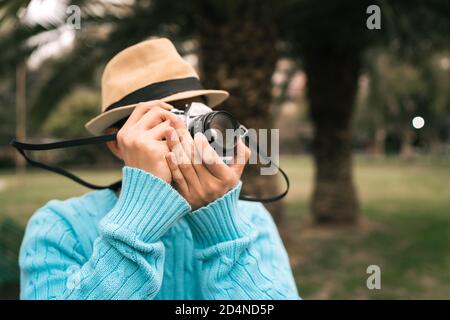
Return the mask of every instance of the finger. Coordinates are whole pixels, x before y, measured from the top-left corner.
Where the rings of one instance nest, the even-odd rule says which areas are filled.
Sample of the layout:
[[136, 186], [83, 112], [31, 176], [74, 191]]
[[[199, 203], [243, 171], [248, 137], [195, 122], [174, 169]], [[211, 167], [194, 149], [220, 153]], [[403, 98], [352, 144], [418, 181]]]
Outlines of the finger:
[[182, 148], [180, 140], [178, 135], [176, 131], [173, 127], [169, 126], [166, 130], [165, 132], [165, 136], [167, 144], [169, 148], [169, 150], [173, 151], [178, 148]]
[[170, 126], [170, 120], [165, 120], [167, 121], [162, 122], [151, 129], [152, 130], [146, 131], [147, 136], [148, 134], [149, 139], [156, 140], [163, 140], [166, 136], [166, 132], [167, 130]]
[[126, 122], [123, 127], [134, 125], [136, 123], [149, 111], [154, 107], [159, 106], [164, 109], [169, 110], [173, 107], [165, 103], [161, 103], [160, 104], [158, 100], [152, 100], [154, 101], [141, 102], [143, 103], [138, 103]]
[[192, 159], [194, 152], [193, 154], [194, 148], [194, 142], [192, 137], [190, 133], [187, 129], [187, 128], [183, 126], [184, 127], [179, 128], [175, 128], [185, 152], [190, 159]]
[[199, 178], [192, 164], [190, 159], [185, 152], [178, 135], [176, 130], [170, 127], [166, 131], [166, 140], [170, 151], [174, 154], [179, 168], [184, 177], [189, 185], [189, 189], [192, 189], [192, 187], [196, 188], [200, 187]]
[[176, 131], [182, 144], [185, 149], [186, 154], [190, 157], [192, 156], [193, 150], [193, 140], [191, 135], [189, 131], [187, 130], [186, 125], [184, 121], [177, 117], [176, 118], [175, 122], [174, 120], [173, 122], [171, 118], [171, 124], [173, 128], [175, 128]]
[[195, 157], [194, 146], [193, 142], [188, 141], [184, 140], [184, 144], [181, 140], [181, 138], [178, 134], [178, 131], [172, 128], [168, 128], [168, 135], [166, 138], [170, 150], [174, 150], [174, 151], [180, 162], [192, 165], [200, 181], [205, 177], [201, 175], [206, 171], [202, 168], [202, 161]]
[[197, 133], [194, 138], [194, 142], [196, 147], [196, 152], [200, 153], [200, 156], [204, 166], [208, 171], [212, 175], [219, 179], [223, 179], [228, 178], [230, 173], [229, 168], [223, 161], [209, 143], [206, 138], [202, 133]]
[[174, 121], [179, 118], [177, 116], [169, 111], [164, 109], [159, 106], [155, 106], [150, 111], [143, 115], [135, 125], [135, 128], [142, 131], [151, 129], [160, 123], [167, 120]]
[[171, 123], [172, 127], [173, 127], [178, 131], [182, 129], [185, 129], [186, 131], [186, 123], [181, 119], [177, 116], [177, 117], [176, 121], [174, 121]]
[[194, 141], [190, 133], [187, 129], [183, 121], [172, 124], [175, 129], [182, 147], [186, 156], [189, 158], [196, 173], [200, 182], [204, 181], [209, 178], [210, 173], [208, 171], [205, 167], [202, 162], [203, 162], [198, 152], [195, 151]]
[[249, 148], [243, 143], [241, 139], [239, 139], [236, 148], [236, 152], [235, 156], [232, 162], [228, 166], [238, 174], [241, 175], [248, 160], [250, 156], [251, 152]]
[[173, 109], [174, 107], [171, 105], [163, 101], [159, 100], [158, 101], [158, 106], [164, 109], [169, 111]]
[[166, 156], [166, 160], [171, 171], [173, 181], [174, 181], [178, 190], [181, 194], [185, 195], [189, 193], [189, 187], [180, 169], [179, 168], [176, 158], [173, 152], [169, 152]]

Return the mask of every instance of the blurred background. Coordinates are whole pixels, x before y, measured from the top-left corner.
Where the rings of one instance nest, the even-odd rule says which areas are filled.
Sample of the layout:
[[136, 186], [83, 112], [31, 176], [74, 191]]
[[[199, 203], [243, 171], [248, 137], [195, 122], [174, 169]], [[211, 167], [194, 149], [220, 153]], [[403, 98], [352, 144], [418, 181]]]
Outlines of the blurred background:
[[[60, 176], [28, 167], [7, 144], [14, 135], [21, 140], [42, 141], [87, 136], [83, 124], [99, 111], [101, 72], [107, 61], [122, 49], [145, 39], [164, 36], [171, 39], [185, 58], [197, 68], [205, 87], [229, 90], [231, 97], [223, 106], [249, 128], [280, 128], [281, 165], [288, 172], [293, 187], [284, 201], [269, 205], [287, 247], [300, 294], [304, 299], [450, 299], [450, 2], [444, 0], [380, 1], [245, 0], [187, 1], [150, 0], [2, 0], [0, 7], [0, 299], [16, 299], [19, 291], [18, 252], [26, 223], [33, 212], [51, 199], [62, 199], [83, 194], [88, 190]], [[70, 168], [85, 178], [106, 184], [120, 176], [120, 166], [103, 147], [93, 147], [36, 154], [40, 160]], [[257, 177], [256, 167], [248, 167], [244, 179], [245, 191], [265, 196], [281, 191], [284, 186], [278, 176]], [[381, 269], [381, 290], [368, 290], [366, 268], [375, 264]]]

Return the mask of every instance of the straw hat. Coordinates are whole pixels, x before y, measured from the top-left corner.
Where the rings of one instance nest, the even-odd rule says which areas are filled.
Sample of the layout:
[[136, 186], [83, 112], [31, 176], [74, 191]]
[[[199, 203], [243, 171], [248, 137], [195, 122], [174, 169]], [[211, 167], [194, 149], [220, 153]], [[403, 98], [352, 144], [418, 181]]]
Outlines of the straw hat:
[[201, 96], [207, 98], [207, 104], [211, 107], [217, 106], [229, 96], [228, 92], [220, 90], [206, 90], [202, 87], [197, 74], [192, 66], [183, 60], [170, 40], [163, 38], [140, 42], [120, 52], [109, 61], [103, 73], [101, 86], [102, 90], [102, 100], [101, 113], [86, 124], [86, 129], [96, 135], [101, 134], [110, 126], [131, 114], [137, 103], [156, 99], [168, 102]]

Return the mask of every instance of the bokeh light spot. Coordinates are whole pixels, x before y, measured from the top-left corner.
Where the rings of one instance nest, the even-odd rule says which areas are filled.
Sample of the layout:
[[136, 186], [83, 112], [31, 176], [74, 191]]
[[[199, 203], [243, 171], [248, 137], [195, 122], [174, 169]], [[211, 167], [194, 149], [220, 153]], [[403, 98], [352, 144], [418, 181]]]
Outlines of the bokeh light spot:
[[417, 116], [413, 118], [412, 123], [413, 127], [416, 129], [420, 129], [424, 127], [425, 123], [425, 122], [424, 118], [420, 117], [421, 116]]

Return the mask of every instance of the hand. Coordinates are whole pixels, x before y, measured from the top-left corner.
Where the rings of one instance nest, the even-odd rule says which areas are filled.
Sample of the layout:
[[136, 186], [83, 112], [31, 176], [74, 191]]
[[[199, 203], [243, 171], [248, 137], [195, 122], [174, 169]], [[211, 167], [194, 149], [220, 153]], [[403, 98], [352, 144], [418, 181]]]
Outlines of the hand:
[[147, 171], [169, 183], [172, 181], [172, 175], [165, 158], [166, 155], [169, 151], [166, 141], [164, 141], [166, 131], [171, 123], [183, 122], [178, 117], [169, 111], [173, 107], [168, 104], [161, 101], [152, 101], [138, 104], [126, 122], [117, 134], [117, 143], [122, 158], [127, 166], [138, 168]]
[[239, 183], [244, 167], [250, 155], [250, 151], [240, 139], [236, 151], [236, 155], [232, 164], [226, 165], [211, 146], [204, 135], [200, 133], [196, 134], [193, 140], [190, 134], [183, 125], [173, 124], [173, 128], [169, 126], [166, 130], [166, 140], [170, 151], [166, 156], [167, 162], [171, 171], [174, 185], [180, 193], [189, 203], [194, 211], [212, 202], [225, 194]]

